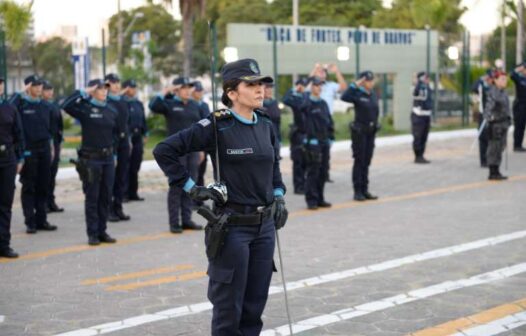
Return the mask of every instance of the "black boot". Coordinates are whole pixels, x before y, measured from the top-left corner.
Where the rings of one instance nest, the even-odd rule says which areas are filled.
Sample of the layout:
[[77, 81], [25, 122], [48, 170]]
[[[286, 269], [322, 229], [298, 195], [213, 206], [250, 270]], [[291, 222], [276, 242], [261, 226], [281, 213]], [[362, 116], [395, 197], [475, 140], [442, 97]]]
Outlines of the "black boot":
[[363, 194], [367, 201], [368, 200], [377, 200], [378, 198], [378, 196], [371, 194], [367, 189]]
[[18, 258], [19, 256], [12, 248], [8, 247], [2, 247], [4, 248], [0, 248], [0, 257], [8, 258], [11, 259]]
[[131, 218], [130, 216], [125, 214], [122, 209], [116, 209], [115, 212], [116, 215], [118, 216], [119, 220], [126, 221], [130, 220]]
[[430, 161], [426, 159], [422, 156], [417, 156], [416, 155], [414, 163], [415, 162], [417, 164], [429, 164], [430, 162]]
[[60, 207], [54, 202], [56, 201], [52, 201], [48, 204], [47, 208], [47, 212], [49, 213], [58, 212], [63, 212], [64, 210], [65, 209]]
[[120, 221], [119, 215], [118, 217], [114, 210], [110, 210], [108, 216], [108, 221], [112, 222], [116, 222]]
[[57, 226], [51, 224], [47, 222], [45, 222], [45, 223], [41, 225], [36, 228], [39, 231], [53, 231], [57, 230]]
[[365, 196], [362, 188], [355, 188], [354, 195], [354, 200], [357, 201], [361, 202], [366, 200], [366, 198]]
[[183, 232], [183, 227], [179, 225], [171, 225], [170, 228], [170, 232], [174, 234], [179, 234]]
[[116, 243], [116, 239], [112, 238], [109, 234], [105, 233], [99, 235], [99, 241], [103, 243], [108, 243], [113, 244], [111, 243]]
[[499, 181], [506, 180], [507, 178], [507, 177], [502, 175], [499, 170], [499, 166], [497, 165], [490, 165], [489, 167], [490, 173], [488, 179], [490, 180]]
[[202, 230], [203, 228], [204, 227], [190, 220], [189, 222], [185, 223], [183, 223], [183, 229], [186, 230]]

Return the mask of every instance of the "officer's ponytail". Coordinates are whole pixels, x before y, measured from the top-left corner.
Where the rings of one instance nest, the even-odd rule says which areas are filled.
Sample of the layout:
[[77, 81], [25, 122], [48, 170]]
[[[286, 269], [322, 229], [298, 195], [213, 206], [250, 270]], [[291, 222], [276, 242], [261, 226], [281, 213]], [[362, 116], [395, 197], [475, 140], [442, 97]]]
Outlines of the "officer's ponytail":
[[241, 81], [240, 79], [230, 79], [232, 80], [225, 81], [223, 84], [223, 93], [221, 98], [221, 102], [230, 109], [232, 107], [233, 103], [228, 96], [228, 92], [237, 90], [237, 88]]

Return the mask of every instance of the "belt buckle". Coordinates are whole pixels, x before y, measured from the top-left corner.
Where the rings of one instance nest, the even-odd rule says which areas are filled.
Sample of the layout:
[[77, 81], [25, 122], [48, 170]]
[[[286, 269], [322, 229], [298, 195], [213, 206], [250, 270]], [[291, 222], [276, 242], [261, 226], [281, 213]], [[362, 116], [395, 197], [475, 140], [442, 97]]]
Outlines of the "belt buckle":
[[261, 212], [262, 214], [265, 208], [265, 206], [259, 206], [256, 208], [256, 212], [261, 214]]
[[0, 145], [0, 151], [2, 152], [6, 151], [7, 147], [6, 145]]

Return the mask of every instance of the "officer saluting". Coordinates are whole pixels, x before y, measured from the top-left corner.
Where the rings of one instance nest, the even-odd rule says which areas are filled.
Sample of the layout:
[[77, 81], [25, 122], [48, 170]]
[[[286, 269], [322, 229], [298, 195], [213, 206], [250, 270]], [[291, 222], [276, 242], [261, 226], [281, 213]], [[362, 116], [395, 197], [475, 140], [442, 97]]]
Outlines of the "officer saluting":
[[515, 85], [516, 91], [516, 97], [513, 106], [514, 132], [514, 152], [526, 152], [526, 149], [522, 146], [526, 124], [526, 62], [525, 62], [515, 68], [511, 74], [511, 78]]
[[53, 159], [51, 163], [51, 174], [49, 183], [49, 187], [47, 205], [47, 212], [61, 212], [65, 211], [56, 204], [54, 194], [56, 182], [56, 177], [58, 170], [60, 160], [61, 144], [63, 141], [63, 122], [61, 110], [57, 103], [54, 102], [54, 86], [49, 82], [44, 79], [43, 84], [42, 99], [49, 105], [52, 112], [51, 122], [54, 126], [53, 143], [54, 152], [53, 155]]
[[354, 199], [358, 201], [373, 200], [379, 198], [370, 193], [368, 189], [369, 180], [368, 175], [375, 145], [375, 137], [379, 127], [378, 120], [379, 112], [378, 99], [376, 95], [372, 90], [374, 86], [374, 74], [370, 71], [365, 71], [359, 74], [359, 78], [356, 82], [351, 84], [343, 94], [341, 100], [354, 104], [355, 112], [355, 120], [349, 124], [351, 133], [353, 158], [354, 158], [353, 173]]
[[300, 132], [305, 135], [306, 178], [305, 187], [305, 196], [308, 209], [315, 210], [319, 207], [327, 208], [332, 206], [324, 199], [324, 187], [327, 180], [329, 169], [329, 155], [331, 143], [334, 139], [334, 124], [326, 101], [321, 98], [322, 85], [325, 84], [323, 80], [314, 76], [311, 80], [311, 92], [309, 97], [304, 103], [301, 108], [302, 116], [302, 123], [300, 127]]
[[[206, 117], [203, 111], [196, 102], [190, 99], [190, 91], [194, 84], [186, 77], [180, 77], [173, 80], [172, 84], [173, 88], [166, 89], [164, 97], [158, 96], [154, 97], [150, 102], [149, 106], [153, 113], [161, 114], [165, 116], [168, 132], [171, 135], [189, 127], [196, 122]], [[170, 187], [168, 193], [168, 206], [170, 230], [173, 233], [180, 233], [185, 229], [199, 230], [203, 228], [191, 220], [192, 205], [192, 201], [182, 188], [174, 184], [170, 183]], [[192, 152], [180, 157], [179, 160], [188, 171], [193, 180], [197, 180], [199, 163], [199, 152]], [[181, 213], [182, 221], [182, 227], [179, 221], [179, 213]]]
[[127, 190], [125, 190], [125, 199], [132, 201], [142, 201], [145, 199], [138, 195], [139, 175], [140, 167], [143, 159], [144, 145], [146, 143], [148, 136], [148, 128], [146, 122], [144, 107], [142, 102], [137, 99], [137, 85], [134, 79], [124, 81], [122, 85], [123, 89], [123, 100], [128, 104], [129, 116], [129, 127], [131, 135], [131, 143], [132, 147], [129, 165], [129, 174], [127, 186]]
[[46, 210], [48, 189], [50, 176], [50, 168], [53, 152], [52, 136], [55, 132], [52, 120], [52, 112], [50, 106], [41, 99], [42, 91], [42, 81], [37, 75], [32, 75], [23, 80], [27, 90], [22, 93], [16, 93], [10, 98], [10, 103], [16, 107], [20, 116], [24, 132], [25, 146], [24, 156], [25, 162], [20, 174], [20, 181], [22, 185], [21, 199], [25, 221], [27, 228], [26, 233], [35, 234], [37, 230], [54, 231], [58, 227], [48, 224]]
[[23, 149], [24, 147], [23, 134], [20, 118], [14, 106], [10, 105], [3, 99], [4, 87], [4, 79], [0, 77], [0, 257], [11, 258], [17, 258], [18, 254], [10, 247], [10, 242], [11, 236], [10, 231], [10, 227], [12, 211], [12, 205], [14, 197], [16, 173], [21, 170], [23, 162]]
[[129, 120], [129, 114], [128, 105], [126, 101], [122, 99], [120, 78], [115, 74], [111, 73], [105, 76], [104, 81], [108, 85], [109, 91], [107, 97], [107, 104], [118, 112], [118, 121], [120, 125], [121, 132], [119, 136], [119, 141], [116, 153], [117, 159], [117, 164], [115, 168], [115, 174], [112, 198], [108, 220], [112, 222], [130, 220], [130, 216], [123, 213], [123, 205], [124, 193], [127, 188], [126, 186], [128, 182], [129, 175], [128, 175], [130, 155], [130, 137], [128, 124]]
[[413, 149], [415, 156], [414, 162], [418, 164], [426, 164], [431, 163], [424, 156], [427, 140], [430, 128], [431, 116], [433, 105], [429, 83], [429, 78], [427, 72], [419, 72], [417, 75], [417, 82], [414, 88], [413, 95], [413, 106], [411, 116], [411, 120], [413, 139]]
[[511, 123], [511, 118], [509, 110], [509, 102], [506, 90], [507, 82], [507, 74], [501, 71], [494, 71], [494, 85], [489, 90], [487, 96], [487, 101], [484, 112], [484, 117], [488, 122], [488, 128], [489, 140], [487, 154], [487, 160], [490, 172], [489, 176], [489, 180], [503, 180], [508, 178], [501, 174], [499, 169], [502, 159], [502, 153], [506, 147], [508, 129]]
[[[272, 272], [276, 228], [282, 228], [287, 218], [283, 196], [285, 187], [282, 181], [276, 149], [278, 145], [277, 135], [269, 118], [257, 109], [263, 107], [263, 83], [271, 82], [272, 78], [260, 75], [256, 60], [244, 59], [226, 65], [222, 68], [223, 88], [222, 102], [230, 108], [214, 113], [211, 117], [204, 119], [158, 144], [154, 151], [155, 158], [169, 179], [171, 185], [182, 187], [195, 199], [213, 199], [218, 206], [215, 211], [222, 220], [207, 227], [207, 239], [209, 263], [208, 272], [209, 278], [208, 297], [213, 304], [212, 335], [259, 335], [262, 328], [261, 316], [266, 303]], [[228, 196], [214, 189], [196, 186], [188, 172], [180, 162], [178, 157], [205, 149], [213, 158], [216, 179], [226, 185]], [[212, 253], [211, 246], [222, 246], [216, 239], [218, 237], [225, 240], [219, 253]], [[226, 219], [226, 232], [222, 226]], [[217, 157], [213, 154], [217, 149]]]
[[293, 178], [294, 194], [304, 194], [305, 190], [305, 164], [303, 156], [303, 150], [305, 135], [300, 129], [303, 122], [303, 117], [301, 111], [302, 106], [309, 96], [305, 91], [305, 89], [309, 82], [307, 78], [299, 78], [295, 83], [295, 88], [289, 90], [285, 95], [283, 99], [283, 103], [291, 108], [293, 115], [293, 124], [290, 125], [290, 152], [292, 163]]
[[486, 105], [487, 99], [487, 95], [490, 88], [493, 83], [493, 69], [488, 69], [485, 75], [478, 79], [475, 83], [472, 88], [472, 92], [478, 96], [479, 109], [478, 107], [479, 112], [477, 117], [478, 121], [478, 128], [480, 133], [478, 138], [479, 142], [479, 151], [480, 163], [481, 167], [487, 167], [487, 160], [486, 155], [488, 143], [488, 134], [486, 125], [481, 129], [484, 118], [483, 113]]
[[63, 110], [81, 123], [82, 131], [82, 142], [78, 154], [77, 170], [83, 183], [83, 189], [85, 196], [85, 215], [89, 245], [98, 245], [102, 243], [116, 243], [114, 239], [106, 233], [109, 205], [111, 198], [115, 172], [113, 156], [119, 141], [122, 130], [118, 118], [118, 113], [106, 101], [108, 89], [106, 84], [100, 79], [89, 80], [88, 89], [75, 92], [65, 100], [62, 106]]

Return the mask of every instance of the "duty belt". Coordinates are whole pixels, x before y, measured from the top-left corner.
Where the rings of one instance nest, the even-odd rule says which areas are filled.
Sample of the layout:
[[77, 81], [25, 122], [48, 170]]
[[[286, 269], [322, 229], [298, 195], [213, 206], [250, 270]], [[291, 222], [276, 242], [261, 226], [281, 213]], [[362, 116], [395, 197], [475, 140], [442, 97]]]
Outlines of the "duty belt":
[[262, 224], [263, 220], [271, 216], [272, 209], [272, 205], [266, 206], [247, 206], [239, 204], [231, 203], [227, 203], [224, 208], [230, 209], [235, 211], [236, 213], [230, 215], [228, 222], [229, 225], [258, 225]]
[[30, 143], [27, 144], [26, 149], [29, 150], [39, 150], [46, 149], [50, 148], [50, 144], [49, 140], [40, 140], [42, 141], [37, 141]]
[[79, 157], [81, 157], [87, 159], [95, 159], [93, 160], [101, 159], [105, 159], [113, 155], [113, 149], [110, 147], [106, 148], [81, 148], [78, 152]]

